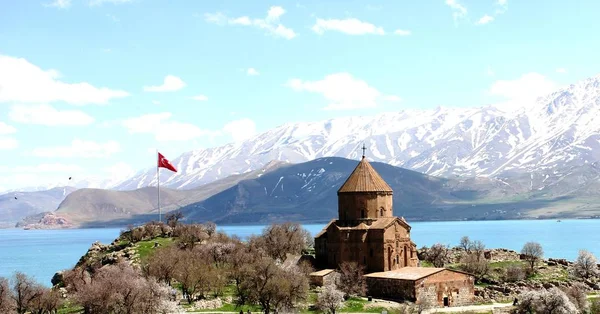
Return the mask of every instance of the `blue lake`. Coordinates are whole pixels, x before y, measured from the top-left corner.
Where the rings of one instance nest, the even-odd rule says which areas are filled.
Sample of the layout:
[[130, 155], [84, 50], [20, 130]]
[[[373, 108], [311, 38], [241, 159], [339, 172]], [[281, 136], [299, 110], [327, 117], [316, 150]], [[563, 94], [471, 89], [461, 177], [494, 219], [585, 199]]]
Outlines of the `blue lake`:
[[[422, 222], [412, 222], [411, 237], [418, 247], [429, 246], [438, 242], [455, 246], [463, 235], [468, 235], [471, 239], [483, 241], [488, 248], [507, 248], [519, 251], [523, 244], [529, 241], [541, 242], [547, 257], [575, 259], [579, 249], [587, 249], [600, 258], [600, 220], [564, 220], [560, 222], [553, 220], [520, 220], [516, 221]], [[0, 276], [9, 277], [16, 271], [21, 271], [36, 278], [40, 282], [49, 285], [51, 277], [56, 271], [72, 267], [87, 250], [94, 241], [109, 243], [119, 235], [120, 229], [34, 230], [0, 229]], [[254, 225], [252, 226], [222, 226], [218, 228], [226, 233], [244, 238], [262, 232], [264, 226]], [[304, 225], [313, 235], [322, 230], [323, 224]]]

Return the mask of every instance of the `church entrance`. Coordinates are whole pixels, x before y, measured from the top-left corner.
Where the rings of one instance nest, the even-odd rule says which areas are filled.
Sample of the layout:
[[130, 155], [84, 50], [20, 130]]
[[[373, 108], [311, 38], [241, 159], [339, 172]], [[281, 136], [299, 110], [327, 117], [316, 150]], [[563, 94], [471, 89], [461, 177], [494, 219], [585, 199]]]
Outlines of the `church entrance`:
[[445, 307], [449, 307], [449, 299], [448, 297], [444, 297], [443, 300], [443, 306]]

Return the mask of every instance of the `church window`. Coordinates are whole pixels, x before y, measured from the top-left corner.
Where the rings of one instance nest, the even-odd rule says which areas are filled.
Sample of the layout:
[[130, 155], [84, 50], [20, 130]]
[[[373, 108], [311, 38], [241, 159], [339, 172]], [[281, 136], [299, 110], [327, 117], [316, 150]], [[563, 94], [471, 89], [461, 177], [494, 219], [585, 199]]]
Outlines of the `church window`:
[[365, 211], [363, 210], [361, 210], [361, 218], [365, 218]]
[[370, 252], [370, 257], [373, 257], [373, 250], [371, 247]]
[[384, 208], [382, 206], [380, 209], [380, 217], [383, 217], [384, 215], [383, 210], [384, 212]]
[[364, 256], [363, 258], [363, 262], [366, 266], [367, 263], [366, 256]]
[[396, 258], [396, 263], [399, 264], [399, 255], [397, 255]]
[[399, 246], [399, 242], [397, 240], [396, 242], [396, 248], [400, 247]]
[[350, 232], [347, 232], [346, 235], [346, 239], [349, 239], [350, 235]]

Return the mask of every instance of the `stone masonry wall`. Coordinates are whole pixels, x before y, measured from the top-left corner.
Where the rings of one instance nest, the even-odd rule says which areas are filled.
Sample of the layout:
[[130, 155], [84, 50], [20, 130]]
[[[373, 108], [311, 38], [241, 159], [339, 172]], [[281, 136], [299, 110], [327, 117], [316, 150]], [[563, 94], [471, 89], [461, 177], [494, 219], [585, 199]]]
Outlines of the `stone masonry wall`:
[[459, 306], [472, 304], [474, 299], [474, 277], [461, 273], [448, 270], [445, 270], [419, 280], [416, 283], [416, 295], [417, 303], [427, 302], [440, 306], [444, 306], [444, 298], [448, 297], [449, 306]]
[[368, 295], [377, 298], [382, 298], [401, 301], [415, 301], [415, 281], [372, 277], [366, 277]]
[[[342, 193], [338, 194], [338, 216], [340, 220], [356, 220], [364, 218], [370, 218], [393, 217], [393, 198], [391, 193], [377, 193]], [[383, 216], [381, 216], [381, 212], [383, 212]]]

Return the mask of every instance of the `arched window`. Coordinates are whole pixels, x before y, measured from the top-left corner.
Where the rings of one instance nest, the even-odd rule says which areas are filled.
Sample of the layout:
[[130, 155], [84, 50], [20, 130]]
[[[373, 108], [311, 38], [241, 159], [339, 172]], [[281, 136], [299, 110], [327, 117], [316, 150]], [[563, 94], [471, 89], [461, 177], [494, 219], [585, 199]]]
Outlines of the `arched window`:
[[361, 218], [365, 218], [365, 211], [363, 210], [361, 210]]
[[363, 262], [366, 266], [367, 263], [366, 256], [364, 256], [363, 258]]
[[373, 257], [373, 250], [371, 247], [370, 252], [370, 257]]
[[384, 209], [382, 206], [380, 209], [380, 217], [383, 217], [384, 215]]

